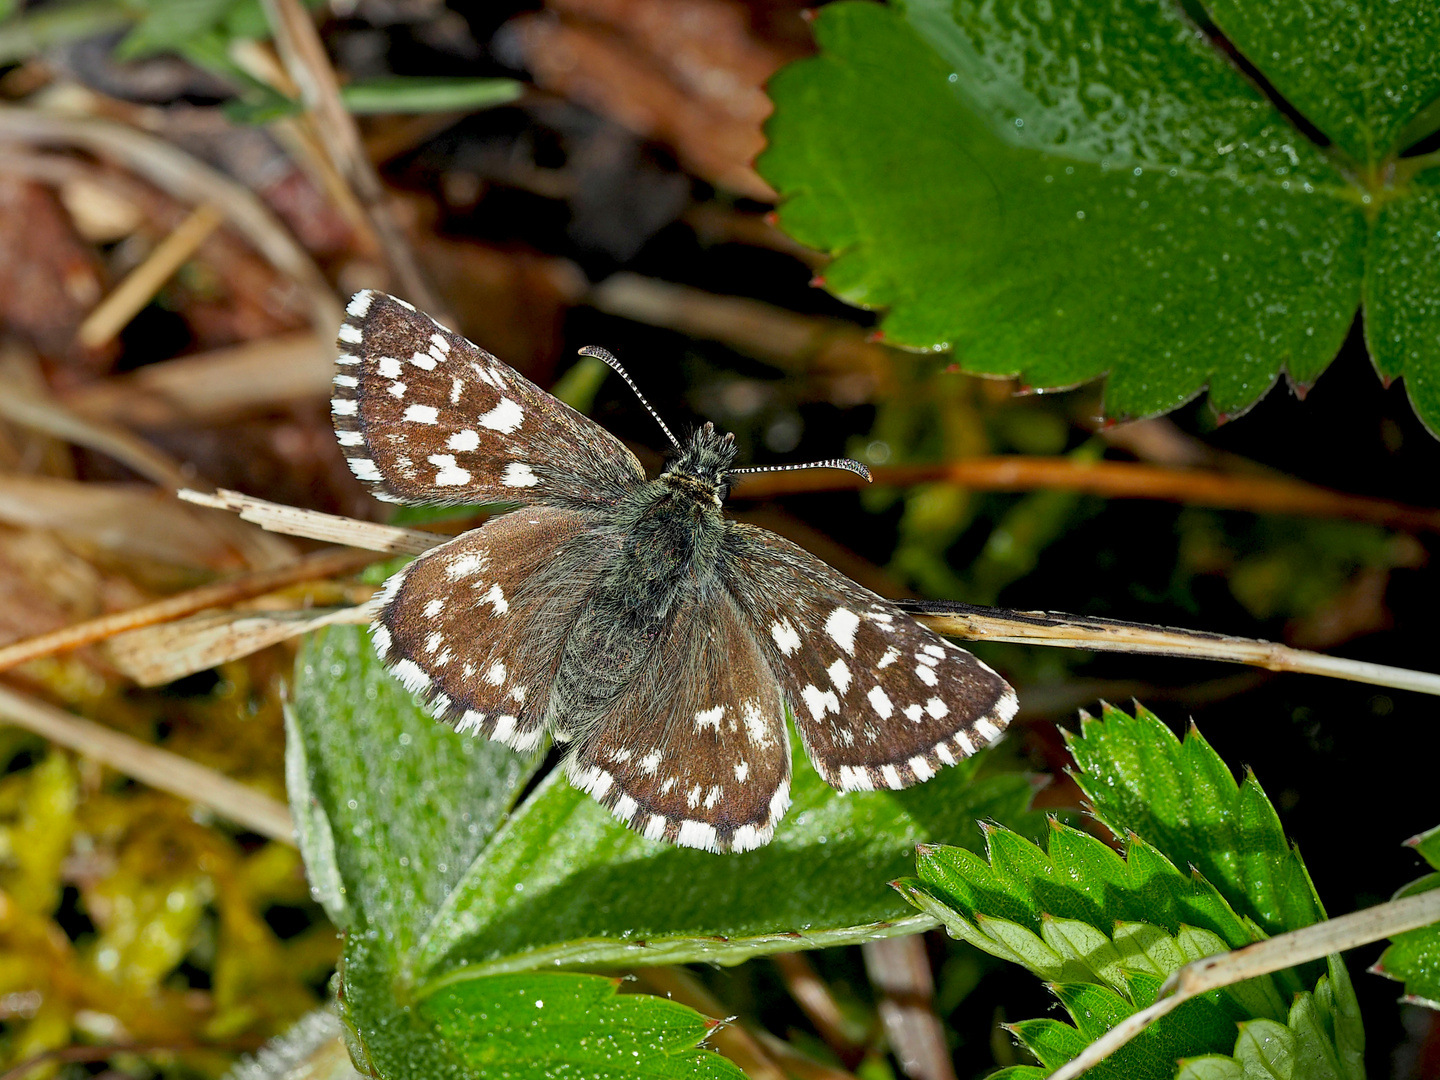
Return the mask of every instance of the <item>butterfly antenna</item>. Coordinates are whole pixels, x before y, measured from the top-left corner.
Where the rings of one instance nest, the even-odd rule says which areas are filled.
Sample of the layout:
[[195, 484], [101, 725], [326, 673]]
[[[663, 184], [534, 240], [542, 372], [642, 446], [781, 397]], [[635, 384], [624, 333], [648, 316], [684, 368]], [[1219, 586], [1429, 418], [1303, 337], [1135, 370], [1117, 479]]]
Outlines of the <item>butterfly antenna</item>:
[[654, 408], [645, 397], [631, 377], [621, 365], [616, 357], [604, 348], [596, 346], [586, 346], [578, 350], [580, 355], [598, 358], [614, 371], [622, 377], [644, 407], [656, 421], [668, 439], [677, 450], [682, 449], [681, 444]]
[[869, 483], [872, 479], [869, 469], [863, 464], [852, 459], [828, 459], [822, 461], [800, 464], [789, 464], [749, 467], [729, 470], [726, 476], [772, 472], [825, 468], [846, 470], [861, 476]]

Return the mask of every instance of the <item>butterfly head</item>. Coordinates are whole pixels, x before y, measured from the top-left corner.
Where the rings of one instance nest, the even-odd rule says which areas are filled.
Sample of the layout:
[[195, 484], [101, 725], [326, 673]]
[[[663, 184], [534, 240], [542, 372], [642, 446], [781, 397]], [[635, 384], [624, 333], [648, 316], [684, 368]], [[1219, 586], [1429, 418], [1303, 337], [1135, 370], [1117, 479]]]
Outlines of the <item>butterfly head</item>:
[[726, 477], [738, 452], [733, 433], [718, 433], [713, 423], [707, 422], [694, 432], [678, 456], [668, 463], [664, 470], [664, 474], [677, 474], [713, 487], [717, 500], [723, 499], [727, 489]]

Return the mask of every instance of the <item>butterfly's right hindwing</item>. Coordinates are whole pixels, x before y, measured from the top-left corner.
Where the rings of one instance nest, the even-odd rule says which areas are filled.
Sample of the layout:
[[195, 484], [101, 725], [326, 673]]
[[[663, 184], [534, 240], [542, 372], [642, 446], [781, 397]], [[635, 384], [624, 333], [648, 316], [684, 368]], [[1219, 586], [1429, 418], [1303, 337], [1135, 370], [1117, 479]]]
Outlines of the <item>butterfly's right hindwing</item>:
[[787, 540], [763, 529], [730, 522], [720, 571], [776, 676], [812, 763], [823, 779], [840, 790], [899, 789], [920, 782], [998, 739], [1017, 709], [1017, 698], [1005, 681], [971, 654], [925, 628], [895, 607]]
[[637, 460], [617, 438], [541, 389], [497, 359], [400, 299], [368, 290], [353, 296], [338, 335], [339, 354], [333, 388], [332, 417], [339, 441], [353, 472], [382, 500], [406, 503], [564, 502], [608, 507], [646, 478]]
[[609, 556], [597, 513], [588, 510], [534, 507], [508, 513], [425, 553], [391, 578], [381, 594], [381, 609], [370, 631], [378, 654], [411, 691], [421, 694], [431, 712], [464, 732], [473, 731], [504, 742], [520, 751], [534, 750], [543, 736], [550, 692], [565, 641], [589, 587]]

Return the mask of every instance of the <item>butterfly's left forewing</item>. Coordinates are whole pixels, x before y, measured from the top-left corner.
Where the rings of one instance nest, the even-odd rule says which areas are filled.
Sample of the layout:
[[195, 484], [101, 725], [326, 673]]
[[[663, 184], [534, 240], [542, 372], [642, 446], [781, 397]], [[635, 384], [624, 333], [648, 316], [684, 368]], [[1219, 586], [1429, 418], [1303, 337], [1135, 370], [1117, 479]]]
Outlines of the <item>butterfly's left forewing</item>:
[[614, 550], [596, 512], [577, 508], [535, 507], [514, 510], [427, 552], [388, 580], [371, 634], [380, 657], [412, 692], [422, 694], [431, 713], [461, 730], [485, 735], [525, 752], [534, 749], [544, 736], [549, 699], [563, 645], [591, 584]]
[[331, 406], [336, 435], [353, 472], [382, 500], [406, 503], [568, 502], [607, 507], [645, 478], [641, 466], [621, 442], [590, 419], [579, 414], [482, 349], [395, 297], [366, 289], [352, 297], [338, 335], [339, 350]]
[[894, 606], [780, 536], [751, 526], [729, 523], [720, 571], [776, 676], [810, 758], [822, 778], [840, 790], [898, 789], [920, 782], [998, 739], [1017, 709], [1016, 695], [1000, 676], [969, 653], [910, 619]]

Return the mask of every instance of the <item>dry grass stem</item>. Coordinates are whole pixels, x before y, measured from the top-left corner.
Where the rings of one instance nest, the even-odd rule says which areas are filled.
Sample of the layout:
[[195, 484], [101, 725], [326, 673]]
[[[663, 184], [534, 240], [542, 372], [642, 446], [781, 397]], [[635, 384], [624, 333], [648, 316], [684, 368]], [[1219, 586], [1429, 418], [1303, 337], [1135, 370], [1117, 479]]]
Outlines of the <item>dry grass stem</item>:
[[213, 810], [217, 814], [252, 831], [290, 845], [295, 843], [291, 818], [287, 806], [232, 779], [178, 755], [154, 747], [93, 722], [72, 715], [43, 702], [0, 686], [0, 717], [151, 786]]
[[189, 475], [168, 455], [126, 430], [92, 418], [82, 417], [63, 404], [12, 388], [0, 397], [0, 418], [75, 445], [83, 446], [108, 455], [147, 479], [172, 491], [195, 484], [195, 478]]
[[800, 1007], [825, 1042], [841, 1060], [853, 1067], [864, 1057], [865, 1045], [851, 1037], [846, 1021], [825, 980], [821, 978], [805, 953], [777, 953], [770, 958], [780, 973], [788, 992]]
[[905, 1074], [913, 1080], [955, 1080], [955, 1073], [943, 1026], [933, 1007], [934, 983], [923, 935], [913, 935], [866, 942], [861, 946], [865, 965], [872, 983], [880, 993], [879, 1011], [891, 1049]]
[[149, 560], [163, 565], [222, 571], [260, 563], [272, 565], [294, 561], [288, 544], [276, 549], [272, 537], [258, 545], [247, 542], [255, 537], [247, 531], [246, 542], [237, 542], [237, 534], [207, 514], [182, 505], [167, 493], [143, 485], [72, 481], [67, 479], [0, 474], [0, 522], [20, 527], [52, 529], [66, 536], [126, 556]]
[[0, 647], [0, 671], [25, 662], [99, 642], [126, 632], [182, 618], [210, 608], [222, 607], [300, 583], [357, 571], [374, 560], [372, 555], [349, 549], [315, 552], [287, 566], [243, 574], [131, 609], [99, 617]]
[[311, 15], [298, 0], [262, 0], [282, 62], [314, 119], [314, 130], [335, 168], [344, 177], [366, 211], [373, 232], [379, 240], [394, 277], [396, 288], [421, 308], [448, 325], [454, 325], [453, 317], [424, 277], [410, 245], [392, 211], [389, 198], [366, 152], [356, 123], [340, 98], [338, 81]]
[[[1264, 641], [1159, 626], [1041, 612], [1016, 612], [957, 604], [904, 602], [907, 611], [938, 632], [972, 640], [991, 640], [1103, 651], [1137, 653], [1240, 663], [1276, 671], [1315, 674], [1440, 696], [1440, 675], [1333, 657]], [[180, 497], [200, 505], [233, 510], [266, 529], [391, 553], [421, 553], [449, 538], [428, 532], [381, 525], [289, 507], [226, 490], [210, 495], [183, 490]]]
[[1440, 921], [1440, 889], [1367, 908], [1339, 918], [1328, 920], [1233, 951], [1217, 954], [1185, 965], [1167, 979], [1157, 1002], [1127, 1018], [1089, 1046], [1081, 1054], [1051, 1074], [1048, 1080], [1074, 1080], [1124, 1046], [1144, 1029], [1191, 998], [1222, 987], [1318, 959]]
[[1272, 671], [1312, 674], [1440, 696], [1440, 675], [1330, 656], [1266, 641], [1173, 628], [1047, 612], [1018, 612], [939, 602], [910, 602], [901, 606], [937, 632], [969, 640], [985, 640], [1086, 649], [1093, 651], [1131, 653], [1240, 663]]
[[178, 492], [180, 499], [198, 505], [237, 512], [242, 519], [259, 525], [266, 530], [390, 554], [419, 554], [451, 538], [431, 532], [378, 524], [345, 517], [278, 504], [222, 488], [213, 495], [191, 490]]
[[95, 349], [112, 341], [150, 301], [176, 271], [193, 256], [200, 246], [224, 220], [220, 211], [209, 203], [199, 206], [155, 247], [146, 259], [132, 270], [91, 312], [78, 329], [77, 338], [85, 346]]
[[[208, 203], [223, 211], [227, 223], [254, 246], [276, 269], [293, 279], [307, 294], [316, 331], [328, 336], [342, 320], [342, 310], [329, 285], [312, 258], [268, 208], [247, 188], [160, 138], [109, 120], [70, 117], [27, 108], [0, 105], [0, 143], [72, 147], [82, 149], [131, 171], [182, 202], [196, 206]], [[0, 150], [0, 158], [10, 152], [7, 146]]]
[[95, 381], [70, 391], [61, 399], [77, 414], [132, 426], [158, 428], [187, 423], [211, 423], [251, 411], [329, 397], [334, 365], [334, 343], [307, 331], [243, 344], [143, 366], [134, 372]]
[[326, 626], [340, 624], [369, 624], [374, 614], [367, 604], [342, 607], [285, 611], [233, 610], [203, 613], [180, 620], [135, 630], [116, 636], [105, 643], [105, 656], [119, 671], [141, 686], [158, 686], [251, 655], [260, 650]]

